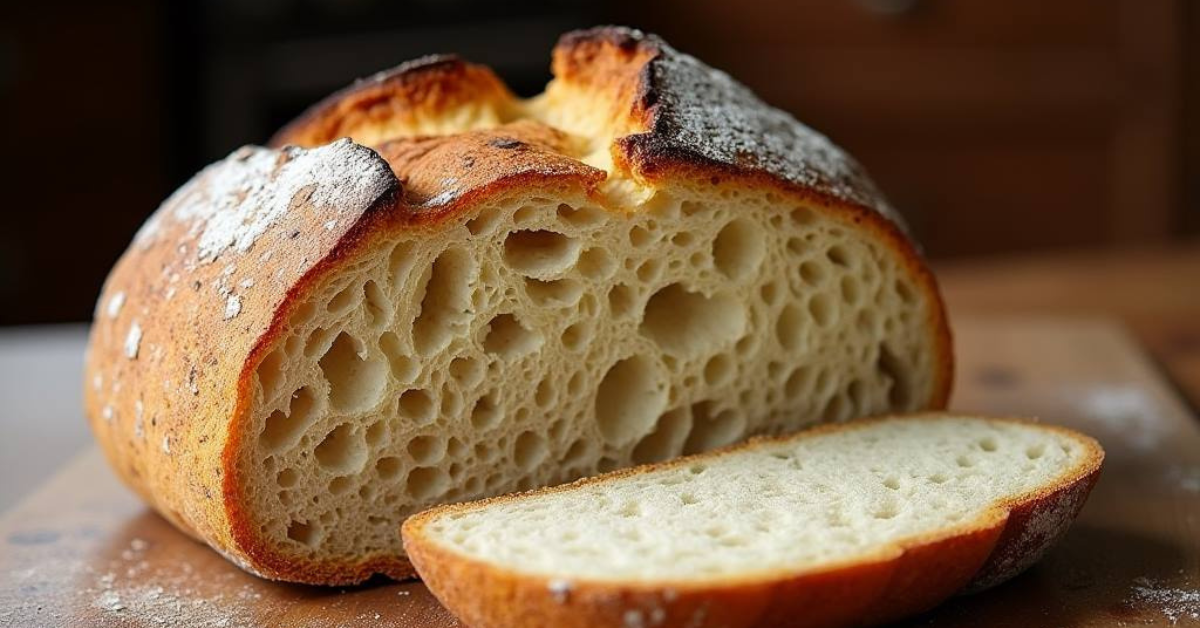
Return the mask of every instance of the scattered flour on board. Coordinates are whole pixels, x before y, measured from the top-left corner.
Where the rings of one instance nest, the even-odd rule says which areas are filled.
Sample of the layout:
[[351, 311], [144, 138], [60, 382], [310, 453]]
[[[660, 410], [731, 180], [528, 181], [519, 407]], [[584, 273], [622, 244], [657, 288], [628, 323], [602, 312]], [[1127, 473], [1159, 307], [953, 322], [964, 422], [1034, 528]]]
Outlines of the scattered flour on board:
[[[221, 604], [224, 594], [204, 595], [201, 590], [210, 590], [214, 579], [227, 580], [237, 576], [233, 571], [218, 576], [197, 573], [189, 564], [174, 565], [169, 576], [154, 569], [145, 558], [151, 543], [135, 537], [120, 553], [120, 559], [111, 562], [109, 571], [97, 575], [86, 592], [92, 597], [92, 604], [116, 620], [144, 625], [183, 626], [202, 628], [237, 628], [250, 625], [250, 617], [239, 605]], [[260, 595], [252, 590], [251, 585], [246, 585], [233, 596], [238, 597]]]
[[1139, 387], [1119, 384], [1087, 386], [1067, 391], [1069, 399], [1082, 415], [1093, 422], [1102, 430], [1120, 438], [1123, 442], [1143, 451], [1157, 449], [1168, 434], [1159, 416], [1158, 406], [1153, 397]]
[[1129, 599], [1139, 606], [1146, 607], [1159, 611], [1173, 625], [1178, 625], [1182, 620], [1189, 624], [1193, 620], [1200, 619], [1200, 589], [1186, 589], [1170, 586], [1164, 583], [1143, 577], [1134, 580]]

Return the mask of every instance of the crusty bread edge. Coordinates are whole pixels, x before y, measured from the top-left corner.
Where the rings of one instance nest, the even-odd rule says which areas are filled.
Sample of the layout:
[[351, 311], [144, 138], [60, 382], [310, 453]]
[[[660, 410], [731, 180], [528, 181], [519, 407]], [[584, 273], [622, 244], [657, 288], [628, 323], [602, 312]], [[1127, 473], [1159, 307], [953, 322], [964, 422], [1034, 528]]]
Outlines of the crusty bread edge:
[[[997, 503], [973, 519], [946, 529], [901, 541], [872, 554], [806, 571], [773, 570], [720, 580], [641, 583], [575, 579], [555, 589], [549, 577], [508, 570], [441, 546], [425, 533], [424, 526], [439, 516], [489, 504], [598, 485], [649, 471], [682, 466], [769, 443], [869, 427], [874, 423], [895, 419], [912, 420], [971, 415], [937, 413], [880, 417], [820, 427], [788, 436], [758, 439], [743, 444], [651, 465], [626, 469], [565, 485], [467, 503], [439, 506], [413, 516], [402, 526], [406, 551], [432, 593], [461, 620], [477, 628], [536, 625], [576, 628], [627, 624], [629, 619], [665, 628], [710, 625], [751, 626], [836, 626], [880, 623], [922, 612], [952, 596], [998, 584], [1032, 564], [1068, 529], [1098, 478], [1105, 453], [1094, 439], [1069, 429], [1016, 418], [971, 417], [992, 421], [1024, 423], [1068, 435], [1087, 450], [1080, 463], [1046, 486]], [[1029, 543], [1031, 529], [1048, 542]]]

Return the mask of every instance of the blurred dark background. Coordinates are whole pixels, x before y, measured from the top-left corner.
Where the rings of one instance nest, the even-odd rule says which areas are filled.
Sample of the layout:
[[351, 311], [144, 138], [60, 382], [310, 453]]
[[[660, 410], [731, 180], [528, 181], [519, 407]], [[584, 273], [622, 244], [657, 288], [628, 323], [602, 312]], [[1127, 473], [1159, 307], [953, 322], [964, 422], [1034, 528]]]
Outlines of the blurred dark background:
[[372, 0], [155, 1], [75, 2], [10, 2], [0, 12], [0, 118], [8, 149], [3, 151], [0, 241], [0, 324], [87, 320], [106, 272], [150, 211], [196, 170], [242, 144], [261, 142], [304, 107], [355, 78], [430, 52], [454, 52], [494, 67], [519, 94], [532, 95], [548, 81], [549, 51], [561, 31], [602, 23], [622, 23], [657, 32], [677, 47], [733, 74], [767, 99], [832, 137], [860, 159], [904, 212], [935, 261], [1051, 250], [1161, 246], [1193, 238], [1200, 228], [1200, 57], [1194, 35], [1200, 31], [1200, 5], [1182, 0], [1008, 0], [1000, 3], [959, 0], [678, 0], [601, 2], [433, 0], [403, 2]]

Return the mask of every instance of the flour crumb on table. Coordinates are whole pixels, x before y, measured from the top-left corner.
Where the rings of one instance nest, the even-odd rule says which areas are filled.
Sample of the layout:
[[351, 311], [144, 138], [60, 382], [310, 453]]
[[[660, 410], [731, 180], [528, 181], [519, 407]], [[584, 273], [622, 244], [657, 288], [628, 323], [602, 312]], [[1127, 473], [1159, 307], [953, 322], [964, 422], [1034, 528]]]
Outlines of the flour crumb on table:
[[1186, 589], [1171, 586], [1163, 582], [1144, 577], [1134, 579], [1131, 595], [1131, 600], [1139, 605], [1159, 611], [1173, 625], [1179, 625], [1182, 620], [1190, 624], [1190, 620], [1200, 619], [1200, 589]]

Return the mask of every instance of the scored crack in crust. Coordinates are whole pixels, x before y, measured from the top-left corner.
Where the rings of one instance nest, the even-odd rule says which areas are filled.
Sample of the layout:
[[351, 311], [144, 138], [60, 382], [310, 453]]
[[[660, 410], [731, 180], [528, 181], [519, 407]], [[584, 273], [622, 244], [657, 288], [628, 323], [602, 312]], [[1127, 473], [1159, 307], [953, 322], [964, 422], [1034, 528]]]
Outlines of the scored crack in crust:
[[272, 139], [276, 148], [245, 148], [206, 169], [163, 204], [119, 261], [100, 296], [87, 359], [86, 409], [97, 439], [124, 481], [172, 522], [249, 570], [270, 578], [322, 584], [358, 583], [376, 573], [411, 576], [396, 530], [407, 515], [431, 504], [539, 486], [618, 467], [709, 449], [748, 437], [884, 411], [944, 407], [953, 370], [949, 332], [937, 287], [895, 215], [857, 164], [818, 134], [764, 104], [728, 77], [636, 30], [604, 28], [565, 35], [554, 54], [555, 79], [539, 97], [517, 100], [489, 70], [448, 57], [427, 58], [362, 81], [314, 107]]

